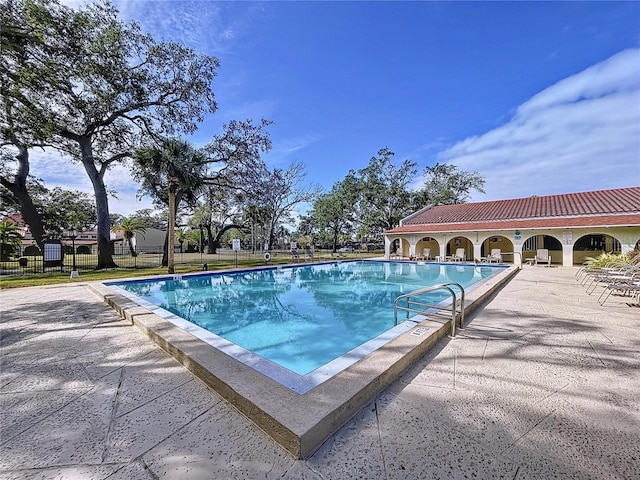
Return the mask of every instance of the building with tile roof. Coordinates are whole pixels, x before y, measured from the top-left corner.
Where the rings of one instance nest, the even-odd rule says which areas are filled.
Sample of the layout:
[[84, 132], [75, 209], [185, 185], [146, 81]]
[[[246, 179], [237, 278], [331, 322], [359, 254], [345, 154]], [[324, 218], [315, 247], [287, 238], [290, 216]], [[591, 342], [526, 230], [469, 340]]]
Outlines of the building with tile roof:
[[[42, 254], [30, 230], [29, 226], [24, 220], [21, 213], [15, 213], [4, 218], [3, 220], [13, 223], [19, 227], [22, 240], [22, 246], [20, 254], [28, 256], [37, 256]], [[79, 231], [74, 243], [78, 254], [97, 254], [97, 230], [83, 230]], [[72, 253], [72, 241], [63, 235], [67, 232], [63, 232], [61, 240], [65, 246], [65, 253]], [[111, 241], [115, 246], [116, 244], [123, 245], [124, 241], [120, 232], [115, 233], [111, 232]]]
[[568, 266], [583, 263], [586, 257], [598, 256], [602, 251], [627, 253], [639, 248], [640, 238], [640, 187], [625, 188], [494, 201], [478, 202], [450, 205], [428, 206], [403, 219], [398, 227], [385, 232], [385, 251], [387, 258], [394, 255], [404, 258], [420, 258], [427, 248], [430, 258], [444, 259], [460, 248], [464, 249], [465, 259], [469, 261], [486, 259], [492, 250], [500, 249], [504, 260], [520, 263], [534, 257], [539, 248], [549, 249], [553, 263]]

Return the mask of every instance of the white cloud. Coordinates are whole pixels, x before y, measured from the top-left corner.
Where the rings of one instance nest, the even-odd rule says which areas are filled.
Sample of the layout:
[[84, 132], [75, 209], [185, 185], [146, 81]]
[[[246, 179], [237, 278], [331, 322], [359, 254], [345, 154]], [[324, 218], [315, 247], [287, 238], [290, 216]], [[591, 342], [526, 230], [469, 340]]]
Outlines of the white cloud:
[[463, 170], [476, 171], [486, 178], [486, 195], [474, 194], [473, 200], [499, 199], [640, 185], [640, 49], [630, 49], [563, 80], [537, 94], [518, 108], [513, 118], [506, 124], [482, 135], [465, 139], [439, 154], [437, 160], [454, 164]]
[[299, 151], [320, 140], [321, 136], [316, 134], [304, 134], [295, 137], [281, 140], [274, 144], [273, 149], [274, 156], [284, 156]]
[[518, 109], [518, 115], [523, 116], [530, 115], [538, 111], [564, 104], [570, 104], [585, 99], [592, 99], [605, 97], [614, 94], [627, 91], [632, 92], [638, 90], [640, 79], [639, 73], [640, 63], [640, 49], [630, 49], [619, 53], [605, 61], [588, 68], [582, 72], [559, 82], [533, 97]]
[[197, 51], [217, 56], [233, 52], [236, 47], [236, 42], [252, 29], [254, 21], [259, 20], [255, 10], [263, 11], [267, 6], [247, 4], [236, 5], [232, 3], [192, 0], [168, 1], [148, 1], [116, 0], [114, 3], [125, 21], [138, 21], [144, 31], [150, 32], [156, 40], [173, 40], [193, 48]]

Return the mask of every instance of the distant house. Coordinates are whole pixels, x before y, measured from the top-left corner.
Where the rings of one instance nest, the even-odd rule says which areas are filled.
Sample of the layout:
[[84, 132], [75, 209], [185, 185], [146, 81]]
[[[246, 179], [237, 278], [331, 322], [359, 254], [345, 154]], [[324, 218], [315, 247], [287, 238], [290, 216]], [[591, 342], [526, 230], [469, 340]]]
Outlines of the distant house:
[[[29, 256], [41, 255], [40, 250], [34, 239], [28, 226], [20, 213], [14, 213], [4, 219], [15, 224], [19, 227], [22, 238], [22, 254]], [[75, 240], [76, 254], [97, 254], [97, 230], [85, 230], [79, 232]], [[110, 233], [110, 239], [116, 250], [123, 241], [122, 234]], [[66, 237], [66, 232], [64, 232], [61, 240], [65, 247], [65, 252], [72, 253], [72, 241]]]
[[[136, 232], [134, 235], [134, 246], [137, 252], [160, 253], [163, 251], [166, 234], [166, 230], [159, 229], [149, 227], [151, 228], [146, 228], [144, 233]], [[122, 242], [118, 244], [115, 250], [115, 254], [129, 254], [129, 247], [128, 242], [123, 240]], [[179, 243], [175, 241], [174, 246], [179, 248]], [[118, 236], [121, 237], [122, 233], [118, 231]]]
[[537, 249], [544, 248], [550, 251], [552, 263], [568, 266], [583, 263], [585, 258], [597, 256], [602, 252], [617, 252], [626, 253], [640, 248], [640, 187], [626, 188], [524, 198], [438, 206], [428, 206], [401, 220], [399, 227], [388, 230], [385, 234], [385, 253], [387, 258], [396, 253], [403, 258], [413, 258], [421, 254], [424, 248], [429, 248], [433, 257], [445, 258], [460, 248], [464, 249], [466, 260], [471, 261], [485, 257], [495, 248], [499, 248], [503, 254], [503, 259], [519, 263], [535, 256]]

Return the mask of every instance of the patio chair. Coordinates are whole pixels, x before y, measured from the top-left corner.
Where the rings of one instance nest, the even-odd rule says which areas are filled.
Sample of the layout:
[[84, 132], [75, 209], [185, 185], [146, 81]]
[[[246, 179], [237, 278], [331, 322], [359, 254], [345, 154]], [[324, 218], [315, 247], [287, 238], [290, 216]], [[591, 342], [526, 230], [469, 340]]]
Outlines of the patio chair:
[[292, 257], [292, 261], [298, 262], [300, 261], [300, 257], [298, 252], [297, 249], [292, 249], [291, 252]]
[[457, 248], [456, 251], [455, 255], [452, 256], [452, 260], [455, 261], [464, 261], [466, 260], [465, 249], [463, 248]]
[[587, 277], [591, 279], [586, 288], [586, 292], [589, 296], [594, 292], [599, 284], [604, 283], [624, 283], [633, 282], [640, 273], [640, 265], [626, 265], [615, 269], [611, 269], [605, 272], [591, 274]]
[[491, 253], [487, 258], [488, 263], [496, 262], [497, 263], [502, 263], [502, 259], [501, 250], [500, 248], [495, 248], [491, 250]]
[[310, 261], [314, 259], [313, 252], [311, 249], [312, 248], [307, 247], [305, 250], [305, 262]]
[[549, 253], [548, 249], [537, 249], [537, 252], [535, 257], [534, 258], [534, 265], [542, 264], [546, 264], [546, 266], [551, 266], [551, 257]]
[[[613, 292], [618, 295], [637, 297], [640, 304], [640, 273], [637, 273], [625, 280], [619, 280], [615, 282], [607, 284], [605, 288], [598, 299], [598, 303], [602, 306]], [[606, 292], [606, 296], [602, 297]]]
[[418, 256], [417, 259], [428, 260], [430, 259], [430, 248], [424, 248], [422, 252], [422, 255]]
[[613, 271], [616, 271], [622, 268], [628, 268], [640, 264], [640, 253], [632, 257], [628, 261], [620, 263], [615, 261], [609, 262], [603, 266], [595, 267], [591, 265], [591, 262], [587, 261], [576, 273], [575, 278], [583, 285], [586, 283], [587, 279], [594, 275], [598, 275]]

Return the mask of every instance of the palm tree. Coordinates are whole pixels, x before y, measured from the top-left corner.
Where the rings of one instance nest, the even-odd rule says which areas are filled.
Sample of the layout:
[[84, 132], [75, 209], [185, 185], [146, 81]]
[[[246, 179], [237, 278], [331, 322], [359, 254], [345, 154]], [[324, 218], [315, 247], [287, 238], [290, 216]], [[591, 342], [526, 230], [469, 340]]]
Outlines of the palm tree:
[[186, 196], [193, 196], [203, 185], [203, 171], [206, 160], [204, 153], [182, 139], [168, 139], [163, 141], [160, 148], [152, 147], [139, 150], [134, 155], [138, 168], [137, 174], [143, 181], [142, 188], [162, 202], [167, 204], [169, 212], [167, 246], [167, 261], [168, 273], [173, 274], [175, 270], [174, 263], [175, 225], [176, 211], [181, 199]]
[[187, 242], [190, 234], [190, 231], [188, 231], [184, 228], [179, 228], [176, 233], [176, 239], [180, 245], [180, 253], [184, 252], [183, 251], [183, 245], [186, 240]]
[[[3, 262], [8, 256], [9, 252], [10, 252], [17, 248], [19, 252], [22, 245], [22, 237], [20, 233], [20, 228], [14, 223], [6, 221], [2, 221], [0, 224], [0, 254]], [[7, 248], [5, 253], [5, 244]]]
[[115, 233], [122, 232], [124, 238], [128, 243], [132, 257], [136, 257], [137, 253], [133, 245], [133, 239], [136, 233], [144, 234], [146, 230], [139, 218], [133, 217], [123, 217], [118, 225], [113, 226], [111, 230]]

